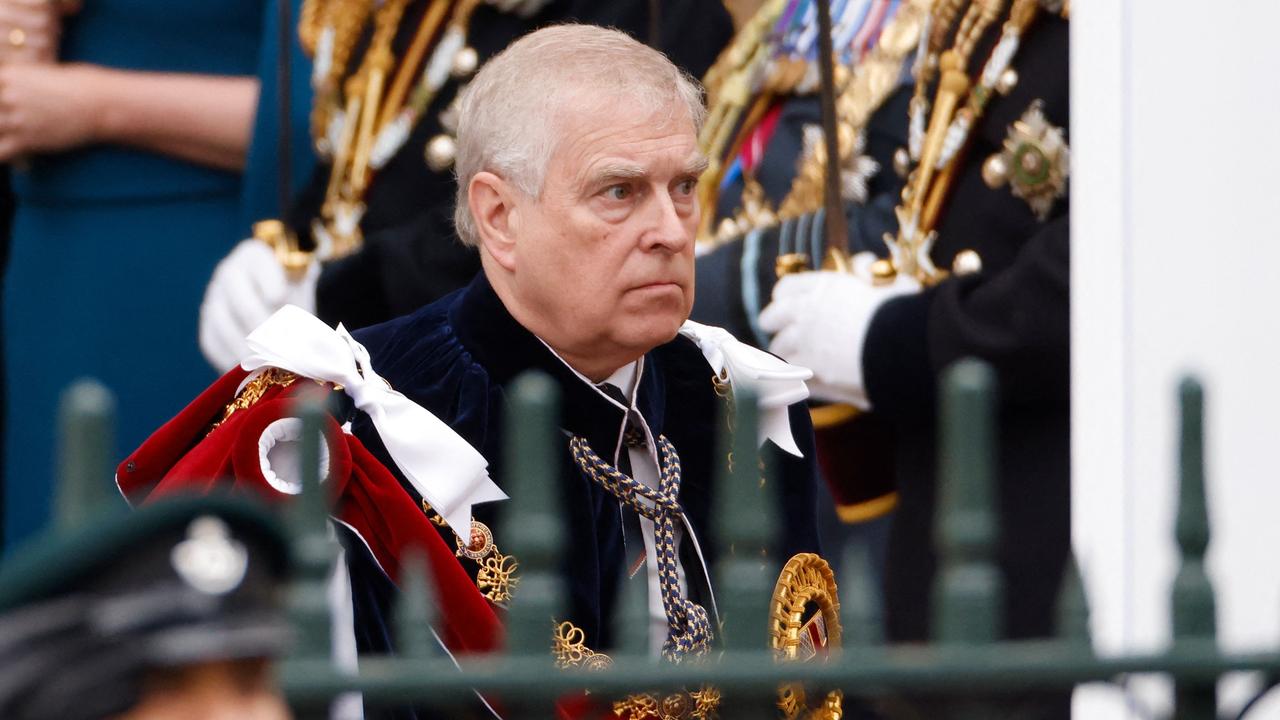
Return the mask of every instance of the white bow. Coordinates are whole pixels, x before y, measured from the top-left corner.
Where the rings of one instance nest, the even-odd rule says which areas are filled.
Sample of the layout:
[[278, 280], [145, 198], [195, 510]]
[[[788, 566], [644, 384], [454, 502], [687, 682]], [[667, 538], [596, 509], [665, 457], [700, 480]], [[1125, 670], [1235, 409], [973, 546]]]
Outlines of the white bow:
[[741, 386], [751, 389], [757, 397], [760, 410], [759, 441], [762, 446], [766, 438], [783, 450], [797, 457], [803, 457], [790, 430], [789, 406], [810, 397], [805, 381], [814, 375], [809, 369], [789, 364], [770, 354], [740, 342], [724, 329], [686, 320], [679, 332], [697, 343], [713, 371], [718, 375], [726, 374], [732, 391]]
[[249, 372], [274, 366], [311, 379], [339, 384], [360, 410], [368, 414], [391, 457], [413, 487], [465, 542], [469, 538], [472, 505], [509, 497], [488, 477], [486, 459], [444, 422], [394, 389], [372, 369], [368, 351], [339, 324], [335, 330], [297, 306], [286, 305], [246, 337], [250, 353], [240, 365]]

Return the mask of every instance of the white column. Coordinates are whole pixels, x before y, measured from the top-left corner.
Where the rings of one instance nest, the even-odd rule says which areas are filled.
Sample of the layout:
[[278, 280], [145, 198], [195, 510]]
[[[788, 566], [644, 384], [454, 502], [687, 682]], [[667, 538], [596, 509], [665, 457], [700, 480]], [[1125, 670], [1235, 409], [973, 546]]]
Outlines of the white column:
[[[1195, 371], [1206, 385], [1208, 486], [1212, 532], [1208, 568], [1218, 593], [1218, 624], [1223, 646], [1237, 651], [1280, 646], [1280, 462], [1280, 224], [1280, 4], [1270, 0], [1234, 0], [1216, 3], [1162, 0], [1077, 0], [1072, 7], [1073, 535], [1091, 600], [1096, 647], [1105, 653], [1159, 650], [1168, 642], [1168, 595], [1176, 560], [1172, 535], [1176, 470], [1176, 385], [1182, 372]], [[1110, 692], [1078, 692], [1076, 718], [1136, 718]], [[1224, 684], [1224, 707], [1236, 708], [1247, 688], [1239, 681]], [[1158, 687], [1139, 690], [1140, 702], [1158, 708], [1169, 699]], [[1279, 701], [1248, 717], [1280, 717]]]

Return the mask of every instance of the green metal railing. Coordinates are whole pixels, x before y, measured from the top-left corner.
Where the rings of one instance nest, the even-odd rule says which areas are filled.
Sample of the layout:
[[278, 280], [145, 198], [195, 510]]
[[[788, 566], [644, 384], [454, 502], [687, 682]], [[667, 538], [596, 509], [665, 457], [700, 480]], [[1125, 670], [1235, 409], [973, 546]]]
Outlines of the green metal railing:
[[[779, 684], [796, 681], [844, 691], [846, 698], [942, 694], [959, 700], [947, 714], [956, 717], [997, 717], [994, 704], [1002, 697], [1033, 691], [1065, 691], [1085, 682], [1115, 682], [1134, 673], [1162, 673], [1176, 684], [1174, 718], [1216, 718], [1216, 682], [1225, 672], [1254, 671], [1280, 678], [1280, 652], [1225, 653], [1216, 646], [1213, 590], [1203, 566], [1210, 531], [1205, 502], [1202, 387], [1194, 379], [1182, 382], [1179, 495], [1176, 534], [1182, 562], [1171, 591], [1173, 641], [1167, 651], [1103, 658], [1091, 652], [1085, 595], [1074, 563], [1070, 563], [1061, 594], [1058, 638], [1032, 641], [1000, 641], [1002, 578], [996, 564], [994, 377], [987, 365], [965, 360], [949, 369], [942, 385], [939, 506], [935, 534], [940, 565], [933, 599], [935, 638], [931, 646], [882, 645], [866, 561], [855, 549], [842, 549], [852, 570], [841, 591], [845, 647], [825, 663], [779, 664], [766, 646], [770, 599], [781, 562], [765, 553], [780, 523], [761, 481], [756, 443], [756, 403], [740, 391], [723, 450], [732, 452], [732, 466], [718, 482], [715, 537], [722, 552], [713, 571], [723, 623], [720, 648], [703, 662], [671, 665], [652, 658], [647, 647], [648, 618], [644, 584], [630, 583], [620, 604], [613, 666], [602, 670], [556, 669], [550, 651], [553, 618], [562, 617], [566, 602], [558, 568], [564, 536], [555, 501], [558, 400], [551, 381], [527, 375], [514, 385], [507, 417], [507, 488], [520, 519], [504, 529], [504, 536], [523, 573], [507, 617], [507, 648], [492, 656], [450, 659], [442, 655], [430, 633], [434, 605], [422, 558], [406, 560], [395, 624], [400, 654], [395, 657], [361, 657], [358, 674], [336, 667], [330, 656], [330, 613], [324, 588], [338, 549], [328, 532], [326, 500], [320, 488], [319, 441], [325, 409], [323, 397], [302, 398], [304, 490], [288, 511], [298, 572], [289, 600], [299, 639], [280, 672], [283, 686], [299, 717], [322, 717], [331, 698], [355, 690], [372, 706], [427, 706], [445, 711], [474, 704], [477, 692], [500, 699], [508, 717], [550, 718], [557, 698], [586, 689], [600, 697], [619, 699], [634, 692], [673, 691], [708, 684], [722, 691], [721, 719], [773, 718]], [[75, 522], [96, 498], [85, 489], [98, 482], [94, 468], [107, 467], [111, 398], [98, 386], [80, 386], [69, 393], [64, 412], [65, 462], [60, 514], [63, 522]]]

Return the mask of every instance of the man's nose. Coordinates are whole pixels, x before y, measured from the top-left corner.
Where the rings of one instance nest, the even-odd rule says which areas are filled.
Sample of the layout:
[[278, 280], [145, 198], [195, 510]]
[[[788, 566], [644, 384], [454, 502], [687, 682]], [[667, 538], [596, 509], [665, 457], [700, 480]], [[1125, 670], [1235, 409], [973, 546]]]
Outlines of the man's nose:
[[651, 195], [655, 200], [651, 203], [649, 225], [642, 241], [646, 249], [665, 249], [671, 252], [680, 252], [693, 241], [692, 228], [696, 227], [698, 210], [696, 203], [682, 214], [671, 194], [665, 190]]

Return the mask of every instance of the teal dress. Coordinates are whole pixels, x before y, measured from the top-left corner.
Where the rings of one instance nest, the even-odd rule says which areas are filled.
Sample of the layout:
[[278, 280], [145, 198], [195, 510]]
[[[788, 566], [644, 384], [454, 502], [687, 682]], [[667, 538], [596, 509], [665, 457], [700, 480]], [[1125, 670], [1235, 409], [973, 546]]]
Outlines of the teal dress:
[[[28, 171], [15, 173], [16, 214], [12, 234], [12, 253], [5, 280], [4, 317], [7, 383], [4, 477], [5, 547], [33, 533], [48, 521], [57, 461], [56, 409], [61, 390], [78, 377], [94, 377], [105, 383], [118, 397], [114, 461], [136, 446], [216, 377], [197, 349], [198, 304], [214, 266], [247, 232], [242, 205], [244, 188], [241, 173], [220, 171], [152, 153], [117, 146], [96, 146], [32, 159]], [[275, 5], [263, 0], [95, 0], [66, 20], [60, 59], [133, 70], [244, 76], [256, 75], [265, 64], [264, 21]], [[274, 154], [260, 150], [258, 164], [274, 162]]]

